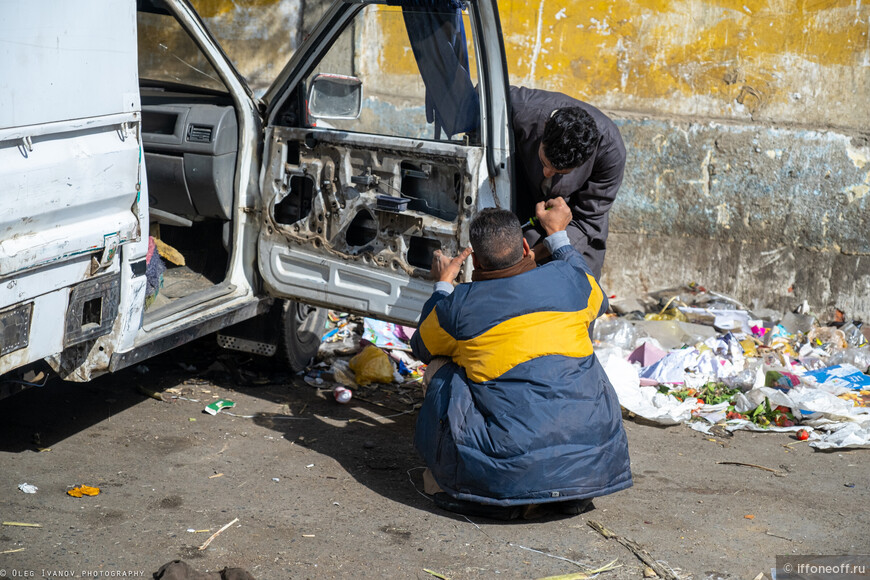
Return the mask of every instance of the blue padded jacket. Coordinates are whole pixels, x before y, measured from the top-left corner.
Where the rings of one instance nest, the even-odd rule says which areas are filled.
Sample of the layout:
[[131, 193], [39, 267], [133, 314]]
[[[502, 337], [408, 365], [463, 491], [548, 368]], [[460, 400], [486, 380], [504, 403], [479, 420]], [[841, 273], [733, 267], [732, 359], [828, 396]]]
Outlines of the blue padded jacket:
[[606, 310], [608, 302], [581, 255], [568, 244], [554, 251], [554, 261], [522, 274], [495, 280], [478, 281], [457, 286], [452, 294], [436, 291], [423, 308], [420, 328], [411, 341], [414, 354], [427, 364], [436, 355], [453, 359], [432, 376], [416, 423], [415, 445], [441, 488], [453, 497], [486, 504], [515, 505], [597, 497], [632, 486], [627, 443], [617, 397], [592, 348], [588, 325]]

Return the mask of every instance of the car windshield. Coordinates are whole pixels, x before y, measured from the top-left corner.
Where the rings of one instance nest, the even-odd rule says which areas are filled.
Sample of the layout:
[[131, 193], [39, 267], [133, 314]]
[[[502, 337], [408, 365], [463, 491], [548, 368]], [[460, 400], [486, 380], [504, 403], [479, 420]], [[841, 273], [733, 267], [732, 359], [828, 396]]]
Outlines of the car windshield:
[[139, 76], [143, 81], [160, 85], [183, 86], [213, 91], [228, 92], [217, 73], [194, 42], [176, 20], [170, 15], [139, 11], [137, 19], [138, 31], [138, 55]]

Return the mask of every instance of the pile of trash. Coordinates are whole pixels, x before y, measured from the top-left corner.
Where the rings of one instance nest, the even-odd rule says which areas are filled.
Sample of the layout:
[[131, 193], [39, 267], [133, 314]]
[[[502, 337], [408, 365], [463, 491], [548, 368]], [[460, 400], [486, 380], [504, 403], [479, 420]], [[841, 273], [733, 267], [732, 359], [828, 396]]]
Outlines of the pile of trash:
[[346, 403], [353, 397], [400, 412], [410, 412], [419, 408], [424, 395], [420, 385], [426, 365], [411, 355], [410, 339], [414, 332], [414, 328], [367, 318], [361, 318], [334, 311], [328, 311], [329, 327], [322, 338], [323, 343], [318, 354], [318, 362], [304, 373], [304, 381], [317, 389], [332, 388], [337, 402]]
[[811, 447], [818, 449], [870, 447], [870, 377], [866, 373], [870, 364], [870, 325], [839, 320], [823, 326], [804, 303], [798, 311], [784, 315], [768, 309], [752, 311], [731, 298], [694, 285], [652, 293], [642, 300], [610, 301], [615, 313], [596, 320], [593, 335], [596, 353], [611, 380], [623, 408], [631, 414], [661, 425], [687, 424], [694, 429], [707, 433], [716, 427], [732, 431], [740, 429], [759, 431], [807, 431]]
[[[870, 324], [841, 319], [823, 325], [805, 304], [795, 312], [783, 314], [769, 309], [751, 310], [735, 300], [694, 284], [648, 294], [641, 299], [611, 300], [612, 313], [595, 321], [593, 333], [595, 351], [629, 417], [638, 417], [662, 426], [684, 424], [704, 433], [736, 430], [805, 432], [811, 446], [819, 450], [870, 446]], [[329, 311], [330, 327], [324, 336], [317, 364], [306, 372], [303, 380], [321, 390], [336, 384], [334, 394], [338, 402], [347, 402], [351, 396], [402, 412], [412, 412], [422, 404], [421, 380], [427, 366], [412, 356], [409, 342], [415, 328]]]

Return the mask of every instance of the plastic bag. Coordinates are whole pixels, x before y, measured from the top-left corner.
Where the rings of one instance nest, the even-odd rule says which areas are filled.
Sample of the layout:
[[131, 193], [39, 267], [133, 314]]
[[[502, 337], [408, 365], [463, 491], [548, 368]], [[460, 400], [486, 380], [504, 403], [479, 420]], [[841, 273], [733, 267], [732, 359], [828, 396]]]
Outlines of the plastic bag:
[[637, 337], [637, 333], [631, 323], [627, 319], [610, 316], [605, 316], [596, 321], [593, 331], [593, 339], [597, 341], [629, 351], [633, 349]]
[[749, 362], [744, 369], [728, 377], [723, 378], [723, 382], [730, 388], [738, 388], [744, 393], [756, 388], [764, 386], [766, 374], [762, 364], [753, 362]]
[[688, 322], [688, 319], [685, 314], [676, 308], [669, 308], [657, 313], [646, 314], [644, 319], [648, 321], [669, 321], [674, 320], [682, 322]]
[[334, 381], [347, 387], [355, 387], [356, 383], [353, 371], [350, 370], [348, 361], [342, 360], [336, 360], [331, 369]]
[[356, 383], [361, 386], [367, 385], [373, 382], [388, 383], [393, 383], [393, 367], [387, 354], [379, 348], [369, 345], [349, 361], [349, 368], [354, 371]]
[[847, 343], [849, 347], [859, 347], [867, 345], [867, 340], [862, 331], [862, 325], [857, 326], [850, 322], [842, 326], [840, 329], [844, 334]]
[[844, 349], [848, 347], [845, 334], [844, 332], [836, 328], [830, 327], [816, 327], [811, 330], [808, 335], [808, 342], [814, 345], [818, 345], [827, 350], [834, 349]]
[[861, 348], [849, 348], [837, 351], [830, 356], [827, 362], [829, 366], [844, 364], [851, 364], [863, 372], [866, 372], [870, 366], [870, 347], [865, 347]]
[[635, 329], [639, 335], [643, 333], [656, 339], [663, 349], [667, 350], [680, 348], [686, 345], [692, 346], [707, 339], [719, 335], [713, 327], [691, 323], [685, 323], [674, 320], [669, 321], [639, 321], [635, 323]]

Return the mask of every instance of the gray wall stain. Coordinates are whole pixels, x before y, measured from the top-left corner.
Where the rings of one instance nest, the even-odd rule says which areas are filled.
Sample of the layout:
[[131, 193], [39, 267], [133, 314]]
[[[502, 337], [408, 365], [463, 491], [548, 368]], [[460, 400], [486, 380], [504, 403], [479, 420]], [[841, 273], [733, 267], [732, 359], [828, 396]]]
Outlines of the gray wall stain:
[[710, 123], [683, 123], [658, 120], [618, 119], [628, 153], [625, 180], [611, 214], [610, 242], [602, 280], [608, 292], [625, 295], [691, 282], [732, 294], [745, 303], [789, 311], [805, 300], [820, 313], [831, 314], [836, 306], [853, 318], [870, 319], [870, 242], [864, 230], [870, 214], [867, 192], [870, 181], [870, 151], [862, 139], [831, 132]]

